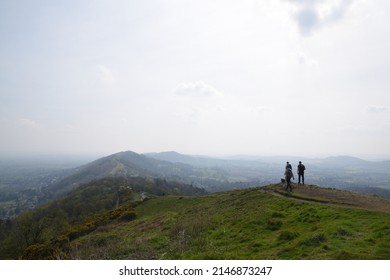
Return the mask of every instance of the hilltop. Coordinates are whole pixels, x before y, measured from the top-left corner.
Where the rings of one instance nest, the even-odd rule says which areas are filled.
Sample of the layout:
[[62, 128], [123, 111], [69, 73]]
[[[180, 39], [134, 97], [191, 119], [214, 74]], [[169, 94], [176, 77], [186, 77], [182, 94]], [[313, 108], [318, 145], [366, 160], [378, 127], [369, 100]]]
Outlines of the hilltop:
[[[225, 182], [223, 171], [213, 170], [206, 170], [187, 164], [180, 162], [173, 162], [157, 159], [130, 151], [126, 151], [110, 155], [96, 160], [92, 162], [74, 169], [70, 175], [57, 182], [49, 187], [56, 197], [65, 194], [79, 185], [85, 183], [95, 180], [107, 177], [132, 177], [159, 178], [183, 183], [196, 185], [198, 187], [206, 187], [210, 189], [218, 181]], [[203, 181], [208, 184], [201, 184]]]
[[245, 187], [258, 185], [264, 182], [264, 177], [268, 175], [267, 164], [241, 161], [232, 161], [203, 157], [199, 157], [184, 155], [174, 152], [140, 154], [130, 151], [124, 151], [100, 158], [94, 161], [68, 171], [66, 176], [48, 187], [48, 190], [52, 193], [54, 197], [60, 197], [78, 186], [89, 182], [93, 180], [109, 177], [132, 177], [159, 178], [171, 181], [175, 181], [186, 184], [190, 184], [211, 191], [218, 191], [225, 190], [237, 187]]
[[[122, 188], [127, 185], [122, 182], [117, 184], [103, 178], [99, 185], [92, 183], [75, 190], [65, 198], [18, 217], [12, 229], [7, 229], [14, 234], [0, 240], [0, 252], [9, 254], [7, 258], [42, 259], [226, 259], [390, 259], [390, 222], [389, 199], [314, 186], [295, 185], [292, 193], [285, 192], [280, 184], [269, 185], [260, 187], [190, 196], [176, 193], [149, 193], [155, 188], [142, 188], [148, 199], [139, 199], [141, 189]], [[91, 211], [82, 211], [86, 206], [79, 208], [69, 206], [76, 201], [87, 201]], [[23, 237], [23, 233], [26, 225], [34, 226], [29, 230], [36, 235]], [[30, 242], [22, 248], [17, 236]], [[90, 194], [88, 201], [79, 197], [86, 192]], [[150, 178], [140, 182], [140, 185], [150, 182]], [[78, 216], [71, 209], [80, 209]]]
[[305, 185], [293, 184], [293, 192], [286, 192], [284, 187], [281, 183], [264, 187], [261, 190], [267, 193], [301, 201], [335, 206], [357, 208], [388, 213], [390, 214], [390, 199], [385, 198], [374, 195], [369, 195], [357, 193], [350, 191], [343, 190], [332, 188], [325, 188], [312, 185]]

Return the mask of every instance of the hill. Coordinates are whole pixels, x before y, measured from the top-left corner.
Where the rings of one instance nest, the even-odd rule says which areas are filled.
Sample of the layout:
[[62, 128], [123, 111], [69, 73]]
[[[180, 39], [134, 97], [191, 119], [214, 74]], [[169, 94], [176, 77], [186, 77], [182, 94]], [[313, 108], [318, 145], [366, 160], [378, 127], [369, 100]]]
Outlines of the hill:
[[[125, 193], [118, 201], [118, 189], [114, 189], [114, 195], [109, 195], [112, 183], [103, 184], [106, 191], [104, 195], [97, 195], [90, 199], [93, 205], [108, 197], [114, 197], [108, 207], [102, 207], [81, 215], [74, 219], [58, 219], [57, 215], [66, 216], [66, 206], [77, 198], [82, 190], [77, 190], [68, 198], [46, 206], [46, 211], [38, 209], [16, 220], [13, 235], [3, 239], [0, 244], [3, 252], [8, 252], [10, 258], [41, 259], [59, 258], [64, 259], [390, 259], [390, 203], [388, 199], [314, 186], [294, 186], [293, 193], [286, 193], [280, 184], [194, 196], [176, 195], [152, 196], [145, 200], [134, 200], [135, 194]], [[12, 247], [12, 240], [18, 237], [18, 229], [25, 229], [22, 225], [45, 225], [37, 240], [30, 239], [31, 243], [22, 250]]]
[[234, 187], [244, 187], [251, 186], [262, 181], [252, 177], [252, 174], [259, 174], [259, 169], [248, 171], [248, 166], [238, 166], [240, 164], [219, 166], [222, 162], [228, 162], [216, 159], [199, 158], [183, 155], [173, 152], [143, 155], [130, 151], [125, 151], [101, 158], [90, 163], [72, 170], [70, 175], [57, 182], [49, 187], [50, 191], [57, 197], [66, 193], [81, 184], [94, 180], [107, 177], [133, 177], [160, 178], [192, 185], [212, 191], [225, 190]]
[[56, 195], [63, 194], [81, 184], [107, 177], [136, 177], [153, 178], [180, 179], [179, 175], [186, 174], [197, 176], [192, 167], [184, 164], [174, 164], [169, 162], [157, 160], [136, 153], [131, 151], [117, 153], [106, 157], [101, 158], [90, 163], [74, 169], [71, 175], [51, 186], [50, 188]]
[[325, 188], [312, 185], [305, 185], [293, 184], [293, 192], [286, 192], [282, 184], [277, 184], [275, 185], [270, 185], [262, 188], [262, 191], [275, 195], [310, 203], [314, 203], [344, 207], [357, 208], [388, 213], [390, 214], [390, 199], [385, 198], [373, 195], [369, 195], [332, 188]]
[[[322, 158], [305, 158], [293, 156], [270, 156], [266, 157], [246, 156], [237, 156], [221, 159], [199, 156], [182, 155], [176, 152], [164, 152], [160, 153], [144, 154], [149, 157], [174, 163], [184, 163], [192, 166], [213, 168], [217, 167], [221, 174], [226, 178], [225, 183], [215, 189], [219, 191], [226, 190], [232, 187], [253, 187], [257, 185], [262, 185], [269, 184], [276, 181], [283, 175], [284, 169], [284, 164], [287, 160], [294, 165], [301, 160], [306, 164], [306, 178], [308, 182], [322, 186], [354, 191], [355, 192], [378, 195], [385, 197], [390, 198], [390, 161], [371, 161], [349, 156], [337, 156]], [[225, 184], [228, 182], [233, 184]]]

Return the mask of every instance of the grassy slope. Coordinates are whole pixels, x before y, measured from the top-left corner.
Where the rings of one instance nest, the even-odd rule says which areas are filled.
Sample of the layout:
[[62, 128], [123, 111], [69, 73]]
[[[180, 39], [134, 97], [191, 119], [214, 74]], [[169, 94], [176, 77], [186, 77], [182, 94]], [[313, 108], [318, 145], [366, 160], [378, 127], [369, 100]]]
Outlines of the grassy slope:
[[[294, 190], [296, 197], [283, 197], [284, 193], [279, 186], [270, 186], [266, 188], [258, 188], [217, 193], [198, 197], [189, 197], [167, 196], [149, 200], [137, 207], [137, 219], [128, 223], [113, 223], [99, 228], [92, 233], [72, 241], [73, 249], [71, 253], [73, 258], [90, 259], [245, 259], [390, 259], [390, 212], [366, 210], [346, 206], [356, 201], [354, 194], [349, 193], [349, 202], [342, 200], [345, 195], [334, 197], [321, 196], [321, 203], [315, 202], [318, 198], [315, 193]], [[384, 200], [384, 205], [389, 204], [388, 200]], [[330, 194], [336, 194], [330, 190]]]

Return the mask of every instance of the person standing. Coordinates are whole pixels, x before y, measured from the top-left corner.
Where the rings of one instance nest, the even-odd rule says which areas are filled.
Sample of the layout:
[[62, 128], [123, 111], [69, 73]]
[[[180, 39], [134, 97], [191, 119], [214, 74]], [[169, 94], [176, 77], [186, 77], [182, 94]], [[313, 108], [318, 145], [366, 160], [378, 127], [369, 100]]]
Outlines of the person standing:
[[298, 184], [300, 184], [302, 178], [302, 184], [304, 184], [304, 175], [305, 167], [300, 160], [299, 163], [297, 167], [298, 179]]
[[291, 192], [292, 190], [291, 182], [291, 178], [295, 179], [292, 171], [290, 167], [288, 166], [286, 166], [285, 173], [284, 172], [286, 183], [286, 190]]

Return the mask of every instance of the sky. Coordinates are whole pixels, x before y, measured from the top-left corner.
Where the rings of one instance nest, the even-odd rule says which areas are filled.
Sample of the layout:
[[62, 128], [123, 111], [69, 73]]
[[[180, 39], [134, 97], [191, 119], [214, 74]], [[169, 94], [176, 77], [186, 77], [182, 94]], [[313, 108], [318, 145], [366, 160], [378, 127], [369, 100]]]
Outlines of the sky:
[[56, 1], [0, 0], [0, 155], [96, 154], [105, 155], [128, 150], [140, 153], [169, 151], [173, 150], [185, 154], [212, 155], [289, 155], [310, 156], [347, 155], [390, 158], [390, 16], [390, 1], [382, 0], [145, 0], [62, 0]]

